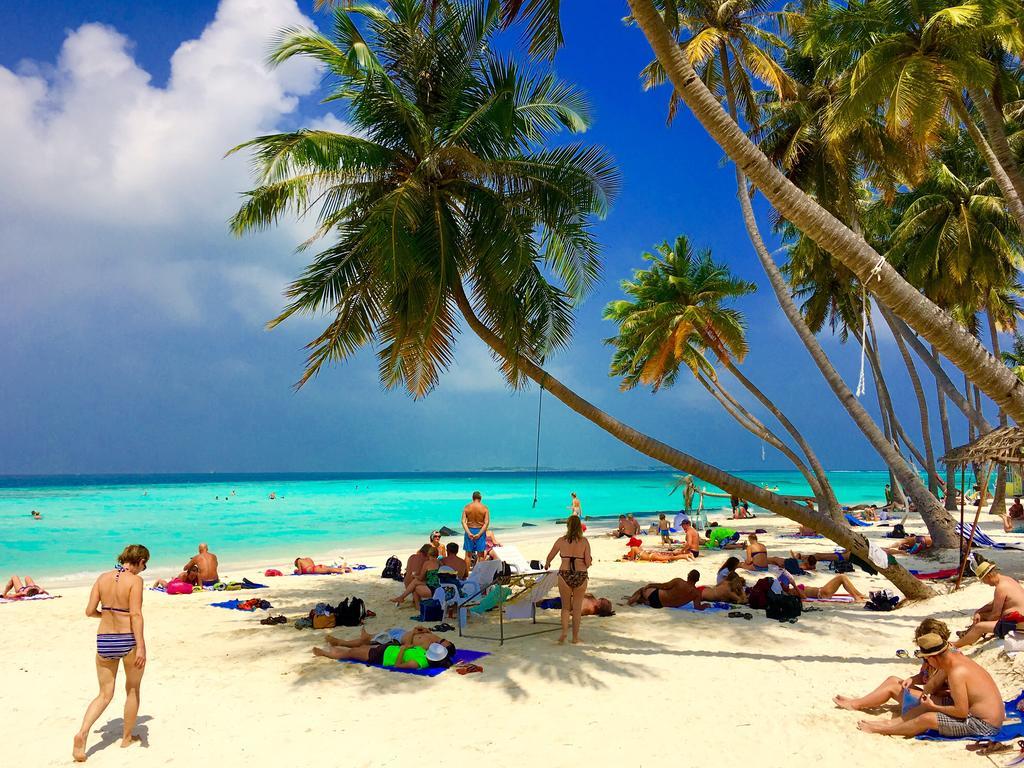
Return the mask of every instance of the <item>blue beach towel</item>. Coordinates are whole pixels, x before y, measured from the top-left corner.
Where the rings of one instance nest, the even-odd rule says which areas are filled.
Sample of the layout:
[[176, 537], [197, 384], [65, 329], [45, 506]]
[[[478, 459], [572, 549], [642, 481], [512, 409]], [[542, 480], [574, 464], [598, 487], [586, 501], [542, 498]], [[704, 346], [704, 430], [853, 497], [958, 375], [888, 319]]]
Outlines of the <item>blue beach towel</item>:
[[1002, 727], [995, 735], [983, 739], [976, 737], [946, 737], [941, 735], [936, 731], [929, 731], [916, 737], [920, 740], [950, 741], [957, 740], [1002, 742], [1024, 737], [1024, 723], [1021, 712], [1016, 708], [1024, 698], [1024, 691], [1014, 699], [1005, 702], [1006, 719]]
[[871, 526], [871, 523], [864, 521], [857, 518], [853, 515], [849, 513], [844, 513], [844, 515], [847, 520], [851, 525], [864, 527]]
[[673, 608], [676, 610], [701, 614], [715, 613], [724, 611], [728, 611], [732, 609], [732, 607], [729, 603], [715, 602], [707, 605], [707, 607], [702, 611], [696, 609], [691, 602], [679, 607]]
[[[354, 660], [340, 659], [339, 663], [349, 663], [367, 666], [392, 672], [427, 677], [434, 677], [441, 674], [452, 667], [446, 668], [407, 669], [374, 665], [362, 661]], [[454, 664], [463, 663], [474, 662], [490, 654], [486, 652], [475, 651], [471, 650], [458, 649], [454, 658]]]
[[782, 534], [778, 537], [782, 538], [795, 539], [821, 539], [826, 537], [820, 534], [807, 535], [796, 533], [789, 533], [787, 534]]

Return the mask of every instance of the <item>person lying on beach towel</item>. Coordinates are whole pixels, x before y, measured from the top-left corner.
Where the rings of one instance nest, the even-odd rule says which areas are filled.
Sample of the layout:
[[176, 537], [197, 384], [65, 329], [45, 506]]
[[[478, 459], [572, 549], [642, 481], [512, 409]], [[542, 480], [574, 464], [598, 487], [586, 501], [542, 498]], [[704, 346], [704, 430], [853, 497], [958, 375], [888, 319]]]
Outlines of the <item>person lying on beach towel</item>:
[[[616, 615], [611, 600], [607, 598], [599, 598], [591, 593], [585, 593], [581, 605], [581, 616], [591, 616], [606, 617]], [[560, 597], [541, 600], [537, 605], [540, 609], [549, 610], [561, 609], [562, 602]]]
[[746, 559], [741, 563], [739, 567], [751, 571], [764, 572], [768, 571], [770, 565], [775, 565], [781, 568], [784, 567], [784, 559], [776, 557], [769, 557], [765, 545], [759, 542], [756, 534], [749, 534], [746, 550]]
[[[932, 668], [926, 660], [922, 660], [921, 667], [916, 674], [906, 679], [890, 676], [875, 689], [866, 695], [857, 698], [840, 695], [834, 697], [833, 702], [842, 709], [861, 711], [877, 708], [890, 701], [901, 703], [912, 700], [916, 705], [923, 694], [929, 695], [935, 703], [946, 705], [953, 704], [945, 674]], [[945, 622], [932, 618], [927, 618], [920, 623], [915, 631], [915, 640], [930, 633], [947, 642], [951, 632]]]
[[689, 581], [681, 578], [676, 578], [667, 582], [661, 583], [650, 583], [640, 588], [627, 599], [627, 605], [646, 605], [650, 607], [659, 609], [664, 607], [675, 608], [691, 603], [695, 609], [703, 611], [706, 607], [701, 598], [702, 590]]
[[311, 652], [316, 656], [339, 660], [344, 659], [361, 661], [372, 665], [405, 669], [425, 669], [429, 667], [450, 667], [457, 649], [450, 641], [446, 640], [431, 644], [426, 648], [413, 645], [404, 645], [385, 637], [386, 632], [376, 636], [370, 636], [365, 630], [361, 630], [359, 638], [352, 640], [342, 640], [328, 635], [327, 640], [330, 647], [325, 650], [315, 646]]
[[857, 602], [866, 602], [866, 596], [857, 590], [849, 578], [844, 574], [837, 575], [824, 585], [820, 587], [797, 584], [793, 578], [787, 571], [783, 570], [779, 575], [778, 581], [784, 593], [798, 597], [801, 601], [807, 598], [816, 599], [829, 599], [841, 588]]
[[[432, 644], [442, 642], [443, 638], [426, 626], [417, 626], [410, 630], [405, 630], [396, 626], [374, 636], [374, 641], [380, 643], [396, 642], [403, 646], [414, 646], [426, 649]], [[328, 644], [341, 646], [350, 641], [343, 641], [328, 634], [324, 639]], [[385, 633], [390, 639], [384, 637]]]
[[951, 704], [944, 704], [930, 694], [922, 694], [918, 704], [895, 718], [859, 721], [858, 728], [862, 731], [887, 735], [914, 736], [933, 730], [946, 737], [987, 739], [997, 734], [1006, 716], [1003, 699], [991, 675], [973, 660], [953, 650], [947, 641], [937, 634], [930, 633], [917, 638], [918, 650], [915, 655], [925, 660], [934, 673], [945, 675], [950, 692]]
[[931, 549], [933, 545], [932, 537], [928, 535], [919, 535], [917, 536], [909, 536], [900, 541], [900, 543], [893, 547], [883, 548], [883, 551], [890, 554], [919, 554]]
[[339, 574], [352, 572], [350, 567], [334, 567], [315, 564], [311, 558], [303, 557], [299, 557], [294, 561], [295, 571], [299, 575], [322, 574]]
[[701, 601], [709, 603], [717, 602], [735, 604], [741, 604], [746, 602], [745, 585], [744, 579], [734, 572], [728, 575], [722, 580], [713, 585], [698, 585], [700, 574], [695, 570], [688, 575], [688, 579], [701, 593]]
[[690, 560], [694, 559], [692, 554], [688, 551], [672, 552], [649, 552], [643, 549], [642, 542], [638, 539], [634, 538], [630, 540], [628, 552], [623, 556], [623, 560], [632, 561], [640, 561], [666, 563], [682, 560]]
[[1024, 589], [1018, 581], [1009, 576], [1001, 574], [997, 565], [986, 560], [975, 568], [975, 576], [985, 584], [995, 588], [993, 600], [980, 608], [973, 615], [971, 628], [958, 633], [959, 639], [952, 644], [958, 648], [969, 646], [989, 634], [994, 634], [1001, 638], [1024, 624]]
[[6, 584], [3, 593], [0, 597], [10, 600], [16, 600], [39, 595], [49, 594], [34, 581], [32, 577], [26, 575], [23, 580], [16, 575], [13, 575]]
[[722, 567], [716, 574], [716, 584], [721, 584], [730, 576], [734, 574], [740, 563], [739, 557], [731, 556], [724, 563]]

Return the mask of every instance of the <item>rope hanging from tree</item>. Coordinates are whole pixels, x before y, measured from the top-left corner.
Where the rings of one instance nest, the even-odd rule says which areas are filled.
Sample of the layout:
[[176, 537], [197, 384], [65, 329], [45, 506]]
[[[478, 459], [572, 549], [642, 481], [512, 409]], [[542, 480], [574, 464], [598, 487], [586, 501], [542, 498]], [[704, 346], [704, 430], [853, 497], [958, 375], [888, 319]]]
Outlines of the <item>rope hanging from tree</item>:
[[882, 266], [885, 262], [884, 257], [880, 257], [862, 284], [862, 319], [860, 365], [859, 378], [855, 393], [856, 397], [860, 398], [866, 391], [865, 362], [866, 358], [867, 330], [867, 315], [868, 311], [867, 296], [867, 284], [875, 277], [881, 278]]
[[538, 501], [539, 475], [539, 456], [541, 428], [542, 401], [544, 389], [543, 381], [546, 376], [541, 381], [539, 390], [536, 435], [535, 468], [535, 489], [532, 507], [535, 509]]

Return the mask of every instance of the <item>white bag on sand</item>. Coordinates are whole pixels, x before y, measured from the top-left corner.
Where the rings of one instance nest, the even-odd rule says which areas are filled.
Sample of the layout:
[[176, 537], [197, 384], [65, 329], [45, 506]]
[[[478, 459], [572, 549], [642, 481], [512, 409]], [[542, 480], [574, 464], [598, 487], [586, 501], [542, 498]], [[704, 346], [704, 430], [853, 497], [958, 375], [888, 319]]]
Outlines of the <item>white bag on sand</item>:
[[873, 542], [869, 542], [869, 557], [872, 562], [877, 568], [882, 569], [886, 568], [888, 565], [888, 554], [877, 544]]
[[1015, 631], [1009, 633], [1003, 640], [1003, 649], [1012, 659], [1019, 653], [1024, 652], [1024, 633]]

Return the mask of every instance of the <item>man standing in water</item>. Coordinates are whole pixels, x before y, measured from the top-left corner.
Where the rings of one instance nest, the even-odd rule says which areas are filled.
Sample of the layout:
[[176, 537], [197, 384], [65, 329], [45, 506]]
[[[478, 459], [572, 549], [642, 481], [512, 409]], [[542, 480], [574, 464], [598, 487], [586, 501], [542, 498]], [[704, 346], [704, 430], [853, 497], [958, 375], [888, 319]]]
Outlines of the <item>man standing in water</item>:
[[467, 568], [472, 568], [478, 559], [486, 550], [486, 533], [490, 522], [488, 509], [482, 502], [482, 494], [478, 491], [474, 491], [472, 495], [472, 501], [464, 507], [462, 518], [462, 525], [464, 529], [464, 549]]

